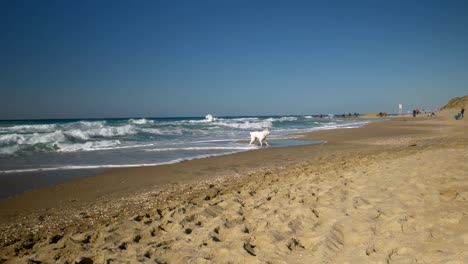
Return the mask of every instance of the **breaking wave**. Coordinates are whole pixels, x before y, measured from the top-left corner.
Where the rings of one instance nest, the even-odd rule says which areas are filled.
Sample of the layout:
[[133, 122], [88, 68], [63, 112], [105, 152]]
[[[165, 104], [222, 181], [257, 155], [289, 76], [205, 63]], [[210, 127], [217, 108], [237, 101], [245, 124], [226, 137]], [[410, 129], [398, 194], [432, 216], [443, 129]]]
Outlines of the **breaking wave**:
[[220, 121], [215, 123], [215, 125], [227, 127], [232, 128], [247, 130], [258, 129], [271, 128], [273, 124], [271, 123], [273, 122], [266, 120], [262, 120], [264, 121], [254, 122], [247, 121], [237, 122], [232, 122]]
[[241, 151], [243, 148], [233, 148], [222, 142], [233, 142], [240, 139], [248, 139], [248, 132], [269, 128], [272, 133], [270, 139], [292, 133], [298, 133], [317, 130], [363, 126], [367, 122], [361, 121], [330, 119], [319, 121], [310, 122], [311, 116], [284, 116], [262, 117], [216, 117], [209, 114], [202, 118], [186, 118], [148, 119], [144, 118], [126, 119], [84, 120], [69, 120], [55, 121], [47, 120], [42, 124], [36, 121], [12, 121], [0, 122], [0, 156], [31, 154], [47, 152], [65, 153], [82, 152], [101, 150], [111, 150], [129, 148], [136, 148], [150, 144], [182, 144], [186, 142], [212, 142], [217, 145], [208, 147], [202, 146], [190, 146], [190, 148], [159, 148], [156, 152], [183, 150], [181, 151], [198, 150], [215, 151], [223, 149]]
[[118, 140], [104, 140], [102, 141], [91, 141], [83, 143], [56, 143], [55, 146], [57, 147], [57, 151], [60, 152], [66, 152], [87, 151], [93, 151], [98, 150], [109, 149], [122, 143]]
[[152, 120], [148, 120], [144, 118], [142, 119], [131, 119], [130, 118], [129, 123], [141, 125], [146, 124], [151, 124], [155, 122]]
[[281, 122], [292, 121], [296, 121], [299, 119], [296, 117], [282, 117], [278, 118], [270, 118], [266, 119], [267, 121], [274, 122]]

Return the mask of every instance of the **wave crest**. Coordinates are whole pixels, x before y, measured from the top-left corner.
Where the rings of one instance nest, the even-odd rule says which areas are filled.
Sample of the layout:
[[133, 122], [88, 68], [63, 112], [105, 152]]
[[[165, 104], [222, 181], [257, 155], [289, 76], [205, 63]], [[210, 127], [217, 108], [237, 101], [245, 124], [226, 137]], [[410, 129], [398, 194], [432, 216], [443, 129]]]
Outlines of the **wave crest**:
[[274, 122], [278, 122], [295, 121], [299, 119], [296, 117], [281, 117], [279, 118], [270, 118], [266, 119], [267, 121]]
[[154, 123], [154, 121], [152, 120], [148, 120], [144, 118], [140, 119], [129, 119], [128, 123], [140, 125]]
[[263, 120], [265, 121], [257, 122], [252, 122], [246, 121], [238, 123], [226, 122], [216, 122], [216, 125], [228, 127], [232, 128], [249, 130], [254, 129], [258, 129], [271, 128], [272, 126], [272, 122], [267, 120]]
[[91, 141], [83, 143], [56, 143], [55, 145], [58, 149], [57, 148], [57, 152], [66, 152], [87, 151], [100, 150], [110, 148], [121, 144], [122, 143], [118, 140], [105, 140], [101, 141]]
[[18, 125], [6, 127], [0, 127], [0, 130], [12, 131], [19, 132], [35, 132], [48, 131], [56, 129], [56, 124], [38, 124], [36, 125]]

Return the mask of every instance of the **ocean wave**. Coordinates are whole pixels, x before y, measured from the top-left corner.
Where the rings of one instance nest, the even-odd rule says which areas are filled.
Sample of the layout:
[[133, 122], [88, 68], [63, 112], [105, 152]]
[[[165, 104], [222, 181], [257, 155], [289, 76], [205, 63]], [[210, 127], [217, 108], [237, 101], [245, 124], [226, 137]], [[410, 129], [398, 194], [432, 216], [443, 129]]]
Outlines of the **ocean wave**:
[[128, 122], [132, 124], [139, 124], [137, 125], [147, 124], [154, 123], [154, 121], [152, 120], [148, 120], [144, 118], [142, 119], [129, 119], [129, 121]]
[[205, 119], [199, 120], [183, 120], [178, 122], [185, 123], [190, 123], [194, 124], [201, 123], [210, 123], [219, 119], [215, 117], [210, 114], [209, 114], [205, 116]]
[[219, 118], [221, 119], [219, 120], [229, 120], [238, 122], [249, 121], [256, 121], [260, 119], [256, 117], [242, 117], [244, 118], [240, 118], [224, 119]]
[[129, 125], [113, 127], [101, 127], [102, 123], [91, 124], [87, 123], [81, 124], [75, 123], [72, 127], [82, 126], [93, 127], [95, 128], [64, 130], [57, 130], [52, 132], [32, 133], [16, 133], [0, 135], [0, 155], [13, 155], [17, 153], [54, 152], [70, 152], [96, 150], [121, 144], [118, 140], [97, 141], [96, 139], [103, 138], [110, 138], [135, 134], [139, 132], [133, 126]]
[[[295, 116], [285, 116], [281, 117], [249, 117], [223, 118], [207, 117], [201, 120], [194, 120], [202, 123], [190, 123], [191, 119], [181, 120], [167, 120], [162, 122], [144, 119], [109, 120], [61, 122], [54, 124], [37, 124], [31, 125], [27, 124], [5, 127], [12, 130], [0, 130], [0, 155], [29, 155], [33, 153], [54, 152], [72, 152], [129, 148], [136, 148], [148, 143], [167, 146], [187, 147], [187, 145], [177, 145], [189, 142], [231, 142], [241, 139], [249, 139], [248, 131], [258, 131], [268, 127], [272, 133], [271, 138], [282, 136], [287, 134], [329, 129], [359, 127], [369, 123], [369, 121], [349, 120], [339, 121], [335, 119], [318, 120], [306, 120], [302, 117], [298, 117], [303, 122], [286, 122], [298, 120]], [[224, 144], [223, 148], [212, 148], [213, 152], [221, 149], [242, 151], [244, 149], [232, 149], [228, 144]], [[184, 149], [188, 150], [204, 150], [202, 149]], [[145, 121], [147, 125], [142, 125]]]
[[64, 133], [68, 138], [82, 140], [87, 140], [89, 139], [89, 135], [84, 131], [76, 129], [76, 130], [65, 131]]
[[0, 155], [11, 155], [17, 152], [20, 148], [20, 146], [18, 145], [12, 145], [14, 146], [2, 147], [0, 149]]
[[54, 145], [58, 148], [56, 152], [68, 152], [85, 151], [89, 151], [100, 150], [108, 148], [119, 145], [122, 143], [118, 140], [105, 140], [103, 141], [91, 141], [83, 143], [55, 143]]
[[33, 145], [42, 143], [42, 144], [54, 142], [65, 141], [66, 137], [62, 131], [59, 130], [54, 132], [48, 133], [41, 133], [25, 134], [19, 135], [18, 139], [16, 143], [17, 144], [22, 144]]
[[133, 135], [138, 133], [137, 129], [133, 125], [115, 126], [100, 126], [96, 125], [95, 128], [84, 129], [84, 130], [78, 129], [68, 130], [63, 133], [69, 138], [74, 139], [87, 140], [91, 138], [102, 137], [111, 137], [122, 136]]
[[1, 135], [0, 138], [0, 143], [3, 144], [11, 144], [9, 143], [22, 144], [20, 143], [25, 141], [24, 135], [18, 134], [14, 133], [16, 134], [11, 134]]
[[105, 126], [106, 125], [106, 121], [77, 121], [79, 122], [75, 122], [62, 125], [66, 127], [68, 126], [72, 126], [73, 127], [77, 126], [78, 128], [82, 128], [86, 129], [91, 128], [101, 128]]
[[17, 132], [26, 132], [30, 131], [33, 132], [48, 131], [56, 129], [56, 124], [38, 124], [36, 125], [20, 125], [10, 126], [0, 127], [0, 130], [12, 131]]
[[265, 120], [267, 121], [274, 122], [278, 122], [295, 121], [299, 119], [296, 117], [282, 117], [278, 118], [269, 118]]
[[5, 155], [11, 155], [21, 151], [35, 152], [52, 151], [56, 150], [58, 148], [54, 144], [65, 141], [66, 137], [62, 131], [54, 131], [56, 132], [46, 133], [20, 134], [12, 134], [0, 136], [0, 154]]
[[70, 139], [87, 140], [93, 137], [110, 137], [130, 135], [138, 133], [133, 126], [127, 125], [125, 126], [111, 127], [107, 127], [84, 130], [78, 130], [78, 129], [66, 131], [58, 130], [53, 132], [45, 133], [40, 133], [18, 134], [16, 133], [12, 134], [0, 135], [0, 144], [28, 144], [32, 145], [34, 144], [43, 143], [64, 142]]
[[262, 120], [264, 121], [254, 122], [245, 121], [243, 122], [215, 122], [214, 125], [222, 126], [227, 127], [241, 129], [247, 130], [258, 129], [271, 128], [272, 126], [272, 122], [267, 120]]
[[209, 114], [205, 116], [205, 119], [207, 122], [211, 122], [217, 120], [217, 118], [212, 116], [213, 115]]
[[125, 125], [123, 126], [108, 126], [101, 128], [97, 129], [93, 129], [85, 131], [86, 134], [91, 136], [98, 137], [106, 137], [123, 136], [137, 134], [138, 132], [134, 126], [130, 125]]
[[182, 135], [184, 132], [185, 131], [181, 128], [141, 128], [140, 131], [151, 134], [162, 135]]
[[0, 127], [0, 130], [4, 131], [8, 131], [22, 133], [39, 133], [52, 132], [58, 130], [82, 129], [99, 128], [105, 127], [106, 121], [79, 121], [77, 122], [64, 123], [50, 124], [44, 124], [26, 125], [22, 125], [6, 126]]
[[127, 124], [128, 125], [121, 125], [117, 126], [107, 125], [105, 121], [91, 121], [93, 122], [85, 121], [76, 122], [67, 124], [62, 127], [64, 134], [70, 138], [77, 139], [86, 140], [92, 137], [108, 137], [121, 136], [132, 135], [138, 133], [138, 132], [135, 126]]

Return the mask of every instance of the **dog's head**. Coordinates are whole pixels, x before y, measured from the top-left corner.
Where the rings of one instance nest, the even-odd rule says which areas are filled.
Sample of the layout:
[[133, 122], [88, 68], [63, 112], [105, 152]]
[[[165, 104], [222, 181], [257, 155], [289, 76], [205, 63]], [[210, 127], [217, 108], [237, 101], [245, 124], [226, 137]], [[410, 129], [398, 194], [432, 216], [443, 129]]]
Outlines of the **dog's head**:
[[263, 132], [265, 136], [270, 134], [269, 129], [267, 128], [265, 128]]

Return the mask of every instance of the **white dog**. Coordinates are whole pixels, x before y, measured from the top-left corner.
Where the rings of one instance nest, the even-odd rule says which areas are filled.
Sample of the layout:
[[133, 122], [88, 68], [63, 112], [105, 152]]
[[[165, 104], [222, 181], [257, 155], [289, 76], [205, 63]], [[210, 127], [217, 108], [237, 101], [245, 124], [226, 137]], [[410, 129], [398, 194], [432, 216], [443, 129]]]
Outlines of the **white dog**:
[[256, 140], [258, 140], [259, 141], [261, 146], [263, 147], [263, 141], [268, 147], [269, 145], [266, 140], [267, 137], [270, 133], [268, 129], [269, 128], [267, 128], [262, 131], [260, 131], [250, 132], [251, 140], [249, 144], [250, 145]]

